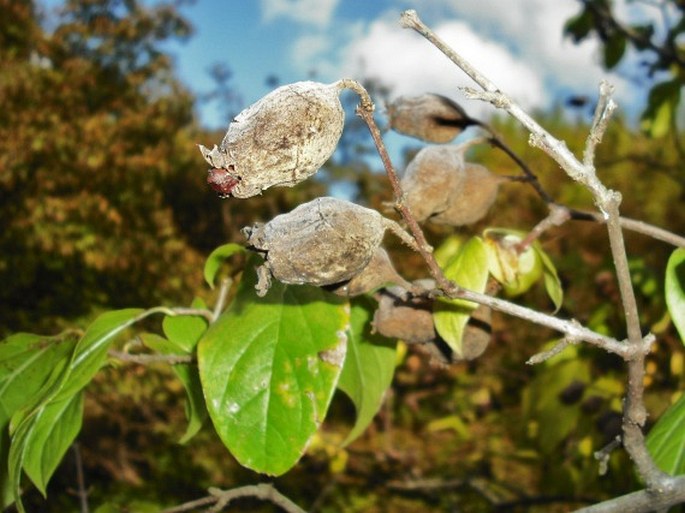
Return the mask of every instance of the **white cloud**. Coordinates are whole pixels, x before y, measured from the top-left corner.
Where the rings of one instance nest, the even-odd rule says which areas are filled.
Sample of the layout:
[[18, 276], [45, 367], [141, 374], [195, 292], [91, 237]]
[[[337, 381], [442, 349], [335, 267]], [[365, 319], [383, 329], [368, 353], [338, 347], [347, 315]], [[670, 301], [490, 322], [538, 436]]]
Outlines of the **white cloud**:
[[[367, 34], [350, 44], [345, 50], [341, 68], [343, 73], [354, 78], [371, 78], [390, 88], [392, 96], [421, 94], [427, 92], [442, 94], [459, 100], [459, 86], [473, 86], [471, 81], [441, 53], [417, 34], [401, 29], [396, 21], [380, 20], [371, 24]], [[454, 48], [459, 48], [463, 56], [475, 64], [504, 90], [524, 106], [535, 107], [543, 105], [547, 99], [543, 83], [535, 69], [523, 60], [512, 55], [505, 46], [482, 38], [462, 21], [453, 21], [438, 25], [435, 32]], [[473, 113], [487, 108], [485, 104], [469, 105], [462, 102], [467, 110]]]
[[328, 26], [339, 0], [261, 0], [262, 19], [266, 22], [271, 22], [280, 18], [288, 19], [302, 24], [323, 27]]

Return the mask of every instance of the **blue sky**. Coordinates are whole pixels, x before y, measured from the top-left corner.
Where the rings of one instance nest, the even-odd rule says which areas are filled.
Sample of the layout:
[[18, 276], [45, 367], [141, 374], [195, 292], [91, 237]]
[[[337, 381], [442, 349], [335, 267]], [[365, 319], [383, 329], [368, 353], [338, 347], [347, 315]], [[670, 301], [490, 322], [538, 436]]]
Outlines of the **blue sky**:
[[[464, 100], [458, 88], [470, 82], [443, 56], [418, 35], [399, 26], [399, 15], [405, 8], [415, 8], [426, 22], [519, 102], [528, 108], [546, 108], [561, 102], [570, 94], [596, 94], [598, 81], [606, 77], [616, 86], [618, 100], [626, 112], [638, 112], [644, 104], [644, 93], [633, 83], [629, 66], [608, 76], [599, 65], [598, 47], [593, 40], [578, 46], [562, 35], [564, 21], [580, 10], [578, 0], [362, 0], [196, 0], [180, 9], [195, 27], [195, 35], [186, 43], [171, 46], [180, 78], [196, 93], [209, 91], [213, 85], [207, 70], [215, 63], [223, 63], [233, 71], [231, 82], [237, 89], [245, 106], [269, 92], [265, 79], [274, 74], [282, 84], [314, 77], [326, 83], [344, 77], [359, 79], [375, 78], [391, 88], [391, 97], [429, 91], [444, 94], [457, 100], [473, 115], [485, 115], [489, 106]], [[200, 108], [201, 120], [214, 129], [227, 126], [225, 110], [209, 103]], [[626, 18], [658, 15], [643, 7], [639, 12], [623, 0], [618, 0], [620, 11]]]

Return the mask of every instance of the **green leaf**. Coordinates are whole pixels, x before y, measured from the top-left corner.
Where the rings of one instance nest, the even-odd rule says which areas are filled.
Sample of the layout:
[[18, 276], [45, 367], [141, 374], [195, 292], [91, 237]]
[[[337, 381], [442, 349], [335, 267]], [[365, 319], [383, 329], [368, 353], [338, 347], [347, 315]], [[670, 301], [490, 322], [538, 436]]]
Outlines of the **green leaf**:
[[523, 241], [525, 234], [519, 231], [499, 228], [496, 229], [489, 229], [484, 232], [485, 245], [489, 271], [502, 286], [505, 293], [511, 297], [520, 295], [528, 291], [543, 275], [543, 266], [539, 254], [542, 250], [539, 245], [535, 242], [520, 254], [517, 245]]
[[204, 267], [204, 277], [206, 281], [211, 288], [214, 288], [214, 284], [217, 273], [224, 261], [231, 256], [239, 252], [244, 252], [245, 248], [239, 244], [233, 243], [229, 243], [221, 246], [212, 251], [207, 260]]
[[9, 422], [12, 415], [20, 409], [28, 406], [41, 388], [45, 386], [52, 376], [57, 375], [66, 365], [78, 339], [77, 335], [71, 332], [53, 337], [46, 337], [25, 333], [15, 334], [0, 342], [0, 415], [0, 463], [0, 509], [4, 509], [14, 502], [10, 478], [7, 472], [7, 465], [10, 441], [9, 434]]
[[262, 473], [280, 475], [288, 470], [299, 460], [312, 436], [323, 421], [342, 368], [347, 344], [345, 333], [348, 327], [349, 315], [344, 300], [313, 286], [287, 286], [275, 281], [268, 293], [262, 298], [257, 298], [254, 288], [256, 277], [254, 272], [244, 273], [237, 296], [231, 306], [209, 329], [198, 345], [198, 360], [201, 380], [210, 417], [221, 440], [242, 465]]
[[670, 315], [683, 343], [685, 344], [685, 248], [677, 248], [671, 255], [667, 264], [665, 282], [665, 296], [668, 309]]
[[576, 44], [586, 38], [594, 27], [594, 16], [589, 9], [583, 9], [579, 14], [570, 19], [566, 22], [563, 30], [565, 35], [570, 35]]
[[[178, 443], [185, 444], [199, 432], [207, 419], [208, 415], [205, 403], [197, 365], [193, 364], [173, 364], [173, 370], [183, 385], [186, 393], [186, 417], [188, 421], [187, 429]], [[145, 333], [140, 335], [144, 345], [163, 355], [194, 355], [194, 349], [188, 350], [184, 347], [188, 339], [183, 338], [180, 342], [168, 339], [152, 333]], [[203, 328], [198, 337], [200, 338], [205, 329]]]
[[[207, 320], [200, 316], [179, 315], [175, 316], [165, 316], [162, 327], [166, 337], [175, 344], [177, 348], [182, 350], [183, 353], [190, 353], [194, 350], [197, 343], [206, 330], [208, 325]], [[191, 308], [202, 309], [207, 307], [202, 299], [196, 298], [191, 305]]]
[[[486, 287], [488, 276], [487, 254], [483, 241], [478, 237], [473, 237], [463, 246], [457, 256], [453, 258], [444, 270], [445, 276], [459, 285], [470, 290], [483, 293]], [[463, 300], [438, 298], [434, 305], [433, 316], [436, 329], [439, 334], [459, 357], [463, 357], [462, 345], [464, 332], [471, 313], [478, 305], [472, 302]]]
[[48, 404], [34, 419], [30, 436], [27, 440], [23, 466], [26, 473], [41, 493], [45, 496], [48, 481], [77, 435], [81, 428], [83, 412], [83, 392]]
[[667, 409], [652, 428], [647, 437], [646, 441], [647, 447], [658, 467], [663, 471], [673, 475], [682, 474], [685, 470], [685, 429], [685, 394], [682, 394], [678, 401]]
[[[51, 378], [34, 397], [30, 406], [17, 411], [13, 415], [10, 422], [12, 438], [8, 456], [10, 481], [18, 509], [21, 513], [25, 512], [21, 499], [20, 483], [21, 471], [25, 464], [31, 463], [34, 474], [29, 477], [37, 479], [36, 486], [44, 486], [51, 475], [42, 473], [50, 468], [50, 464], [40, 465], [41, 472], [35, 473], [36, 463], [26, 458], [33, 458], [32, 447], [34, 437], [39, 436], [46, 418], [54, 415], [64, 403], [70, 404], [73, 399], [90, 381], [106, 360], [106, 353], [111, 343], [118, 334], [142, 317], [140, 309], [125, 309], [102, 314], [90, 325], [75, 347], [68, 364], [59, 373], [51, 374]], [[48, 463], [56, 452], [49, 454]], [[154, 309], [148, 311], [146, 315], [158, 311]], [[64, 433], [70, 433], [74, 429], [65, 429]], [[75, 427], [72, 422], [68, 427]], [[66, 439], [59, 442], [64, 444]]]
[[552, 454], [558, 450], [558, 444], [568, 436], [575, 429], [582, 414], [580, 401], [573, 404], [564, 404], [560, 399], [563, 391], [574, 382], [590, 383], [590, 372], [588, 362], [562, 354], [552, 359], [548, 360], [531, 383], [524, 399], [524, 415], [531, 420], [535, 420], [540, 428], [536, 437], [542, 451], [546, 454]]
[[648, 105], [641, 118], [641, 128], [653, 138], [663, 137], [670, 132], [675, 114], [680, 101], [680, 93], [681, 85], [680, 80], [677, 78], [672, 80], [655, 85], [650, 91], [648, 99]]
[[372, 315], [373, 307], [369, 299], [364, 298], [354, 303], [351, 309], [350, 326], [347, 355], [339, 381], [338, 386], [352, 401], [356, 410], [356, 422], [345, 440], [344, 445], [349, 444], [365, 430], [381, 407], [383, 398], [392, 381], [396, 360], [396, 349], [394, 345], [389, 345], [387, 339], [379, 335], [371, 333], [370, 319]]
[[627, 44], [626, 37], [619, 33], [613, 33], [607, 40], [604, 45], [603, 51], [604, 59], [604, 64], [607, 69], [612, 69], [619, 63], [625, 52]]
[[543, 251], [540, 245], [537, 243], [533, 245], [536, 252], [542, 263], [545, 289], [549, 297], [552, 301], [555, 307], [555, 313], [559, 310], [563, 302], [563, 289], [556, 268], [546, 252]]

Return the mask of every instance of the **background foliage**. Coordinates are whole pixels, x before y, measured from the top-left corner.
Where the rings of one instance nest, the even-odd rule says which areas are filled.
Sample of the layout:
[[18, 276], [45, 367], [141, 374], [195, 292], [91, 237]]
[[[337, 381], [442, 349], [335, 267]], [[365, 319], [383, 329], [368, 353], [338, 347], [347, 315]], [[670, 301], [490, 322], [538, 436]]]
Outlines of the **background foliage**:
[[[195, 295], [211, 301], [214, 294], [202, 284], [202, 262], [213, 248], [227, 241], [242, 242], [239, 227], [269, 218], [325, 191], [330, 182], [349, 182], [359, 199], [378, 209], [392, 197], [383, 177], [349, 156], [365, 148], [361, 135], [348, 136], [345, 146], [320, 179], [251, 199], [249, 213], [234, 201], [221, 202], [204, 186], [204, 169], [194, 143], [218, 138], [200, 128], [193, 112], [195, 99], [174, 77], [169, 57], [158, 49], [165, 39], [190, 37], [191, 29], [171, 5], [148, 8], [135, 1], [95, 0], [65, 2], [60, 18], [46, 23], [34, 3], [0, 0], [0, 220], [1, 335], [23, 331], [55, 333], [65, 326], [84, 326], [104, 309], [190, 303]], [[324, 511], [491, 510], [494, 502], [509, 511], [560, 511], [629, 491], [635, 480], [624, 454], [613, 455], [608, 475], [599, 478], [592, 452], [618, 434], [624, 378], [622, 361], [587, 346], [576, 347], [536, 368], [522, 364], [555, 335], [517, 320], [494, 315], [494, 340], [480, 360], [444, 368], [431, 368], [425, 356], [405, 347], [399, 353], [393, 387], [378, 418], [354, 444], [340, 449], [354, 422], [352, 403], [342, 394], [334, 396], [329, 417], [300, 465], [276, 481], [278, 488], [307, 509]], [[79, 440], [92, 506], [98, 511], [152, 511], [201, 496], [208, 486], [231, 487], [261, 479], [232, 460], [212, 429], [204, 429], [184, 447], [175, 443], [185, 434], [184, 388], [168, 365], [113, 364], [100, 371], [82, 400], [85, 416]], [[618, 119], [599, 148], [597, 165], [607, 185], [623, 192], [623, 213], [681, 234], [685, 226], [680, 146], [655, 140]], [[543, 245], [557, 266], [566, 294], [561, 315], [575, 317], [593, 329], [623, 336], [620, 308], [604, 227], [575, 221], [560, 228]], [[629, 233], [627, 243], [644, 326], [660, 338], [648, 361], [647, 404], [652, 420], [665, 410], [685, 384], [682, 345], [665, 312], [663, 285], [669, 247]], [[553, 197], [571, 207], [590, 208], [589, 197], [573, 184], [558, 179], [557, 166], [528, 146], [526, 137], [511, 120], [491, 119], [494, 129], [529, 163]], [[486, 225], [527, 231], [546, 213], [546, 207], [523, 183], [504, 186], [489, 219], [456, 235], [478, 234]], [[26, 497], [29, 511], [76, 511], [74, 454], [69, 451], [49, 486], [47, 503], [31, 490]], [[581, 119], [561, 109], [542, 115], [541, 123], [575, 150], [581, 149], [587, 128]], [[416, 278], [427, 275], [418, 255], [388, 239], [394, 261], [403, 277]], [[505, 154], [480, 146], [472, 157], [504, 176], [519, 172]], [[524, 299], [542, 310], [552, 309], [542, 287], [530, 290]], [[615, 34], [606, 48], [608, 67], [621, 58]], [[454, 231], [430, 227], [428, 237], [436, 246]], [[269, 511], [271, 506], [243, 501], [240, 508]], [[241, 256], [233, 256], [227, 272], [234, 274], [241, 268]], [[582, 26], [588, 34], [593, 26], [581, 13]], [[569, 27], [580, 40], [578, 19]], [[683, 74], [673, 73], [679, 92]]]

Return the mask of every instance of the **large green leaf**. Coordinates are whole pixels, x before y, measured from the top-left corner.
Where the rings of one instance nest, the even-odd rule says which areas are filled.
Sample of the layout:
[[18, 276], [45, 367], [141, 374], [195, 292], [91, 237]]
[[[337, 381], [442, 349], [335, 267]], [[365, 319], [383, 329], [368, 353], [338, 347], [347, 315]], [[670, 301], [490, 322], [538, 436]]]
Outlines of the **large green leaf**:
[[67, 333], [53, 337], [45, 337], [33, 334], [21, 333], [11, 336], [0, 342], [0, 414], [0, 473], [0, 509], [3, 509], [14, 502], [11, 484], [7, 471], [7, 466], [9, 447], [9, 420], [16, 411], [27, 406], [42, 387], [49, 381], [51, 376], [57, 375], [65, 367], [79, 337], [73, 333]]
[[[31, 470], [30, 477], [42, 492], [49, 478], [53, 462], [60, 449], [68, 447], [72, 442], [80, 427], [80, 419], [77, 425], [74, 416], [78, 411], [74, 405], [75, 397], [90, 381], [105, 361], [108, 348], [116, 336], [143, 316], [141, 309], [128, 309], [104, 313], [98, 317], [88, 328], [76, 345], [67, 365], [59, 373], [51, 374], [51, 378], [33, 398], [29, 406], [21, 409], [13, 414], [10, 423], [12, 438], [8, 456], [10, 481], [19, 511], [23, 513], [24, 509], [20, 499], [20, 485], [21, 471], [26, 464]], [[40, 454], [41, 448], [36, 449], [34, 442], [46, 428], [45, 423], [56, 416], [61, 411], [66, 419], [56, 436], [63, 436], [52, 441], [47, 454]], [[149, 310], [146, 314], [155, 313], [157, 310]]]
[[83, 393], [79, 392], [75, 395], [51, 402], [36, 415], [33, 422], [33, 427], [27, 440], [23, 466], [26, 473], [45, 497], [47, 483], [51, 476], [80, 430], [83, 416]]
[[685, 473], [685, 394], [683, 394], [676, 403], [667, 409], [652, 428], [647, 437], [646, 441], [647, 447], [658, 467], [665, 472], [674, 475]]
[[[467, 289], [483, 293], [486, 287], [488, 276], [488, 267], [487, 254], [482, 239], [475, 237], [464, 244], [457, 255], [450, 261], [444, 270], [445, 276], [459, 285]], [[459, 358], [463, 357], [462, 345], [464, 332], [470, 316], [477, 306], [475, 303], [463, 300], [438, 298], [434, 305], [433, 316], [436, 330], [452, 349]]]
[[297, 462], [324, 418], [341, 371], [345, 355], [349, 317], [348, 307], [343, 300], [318, 288], [306, 286], [287, 286], [276, 281], [264, 298], [257, 297], [254, 288], [256, 277], [253, 272], [244, 274], [237, 296], [229, 309], [209, 329], [198, 345], [198, 360], [201, 380], [210, 417], [222, 441], [241, 464], [256, 471], [273, 475], [283, 474]]
[[671, 255], [667, 264], [665, 282], [665, 295], [666, 301], [671, 318], [679, 333], [682, 342], [685, 343], [685, 248], [677, 248]]
[[389, 344], [387, 339], [371, 332], [370, 320], [372, 311], [370, 301], [364, 298], [356, 302], [351, 309], [350, 328], [347, 354], [338, 386], [352, 401], [356, 409], [356, 422], [345, 441], [345, 445], [357, 438], [367, 427], [380, 408], [385, 393], [391, 384], [394, 372], [396, 360], [396, 347]]

